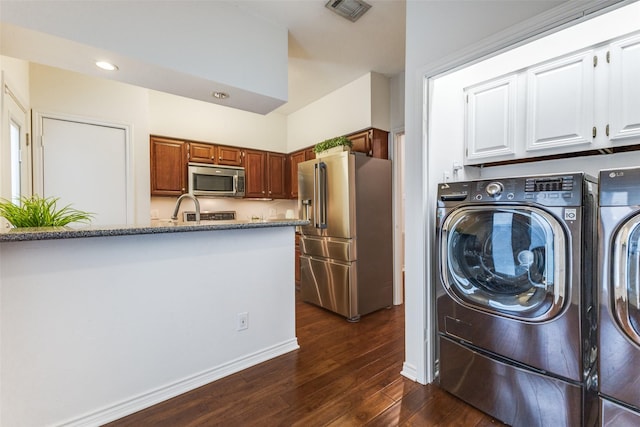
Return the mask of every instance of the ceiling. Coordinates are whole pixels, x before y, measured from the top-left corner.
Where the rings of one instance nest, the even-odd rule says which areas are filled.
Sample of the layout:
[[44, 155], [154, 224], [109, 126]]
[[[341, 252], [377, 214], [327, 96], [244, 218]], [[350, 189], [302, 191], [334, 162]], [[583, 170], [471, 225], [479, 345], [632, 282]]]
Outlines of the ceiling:
[[288, 46], [289, 50], [288, 79], [289, 95], [288, 102], [275, 111], [285, 114], [289, 114], [343, 86], [371, 71], [390, 77], [403, 71], [405, 64], [405, 0], [366, 0], [372, 7], [355, 23], [336, 14], [325, 7], [326, 0], [231, 0], [234, 4], [248, 12], [269, 20], [288, 29]]
[[[210, 94], [210, 82], [193, 76], [181, 75], [171, 70], [150, 67], [125, 55], [109, 54], [121, 68], [116, 79], [146, 87], [167, 88], [169, 92], [261, 113], [272, 111], [287, 115], [301, 108], [372, 71], [391, 77], [404, 70], [405, 56], [405, 0], [367, 0], [372, 7], [355, 23], [336, 14], [325, 7], [326, 0], [228, 0], [224, 2], [241, 14], [288, 31], [288, 77], [282, 82], [288, 86], [287, 102], [283, 103], [268, 97], [257, 97], [248, 92], [244, 94], [234, 87], [232, 99], [220, 102], [211, 99]], [[5, 22], [0, 27], [4, 41], [0, 45], [2, 54], [91, 75], [105, 76], [84, 58], [100, 57], [102, 51], [89, 45], [21, 27]], [[0, 0], [5, 8], [16, 6], [25, 24], [30, 25], [37, 19], [47, 19], [47, 13], [63, 13], [59, 18], [67, 18], [66, 10], [54, 7], [60, 5], [73, 8], [73, 14], [93, 13], [108, 13], [121, 7], [122, 3], [105, 1], [92, 3], [68, 3], [28, 2], [17, 4]], [[210, 13], [205, 18], [215, 25], [215, 8], [207, 8], [207, 2], [201, 2], [202, 9]], [[251, 28], [241, 28], [239, 34], [247, 34], [247, 41], [252, 40]], [[129, 1], [129, 8], [139, 5], [146, 8], [150, 3]], [[149, 22], [134, 24], [140, 28], [154, 24], [153, 18], [149, 18]], [[184, 34], [167, 34], [172, 37], [193, 37], [183, 29]], [[75, 21], [77, 28], [86, 27], [82, 22]], [[180, 9], [187, 11], [189, 5], [186, 1]], [[117, 34], [112, 34], [114, 40], [122, 37]], [[134, 16], [131, 8], [125, 14]], [[258, 71], [255, 75], [265, 75]]]

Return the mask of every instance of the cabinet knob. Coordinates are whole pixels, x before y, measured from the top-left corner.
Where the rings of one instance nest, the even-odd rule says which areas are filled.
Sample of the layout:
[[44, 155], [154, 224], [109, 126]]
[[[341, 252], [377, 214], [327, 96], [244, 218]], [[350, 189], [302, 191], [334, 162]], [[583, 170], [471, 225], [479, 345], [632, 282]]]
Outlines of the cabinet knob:
[[222, 157], [220, 155], [219, 160], [222, 160]]
[[262, 194], [265, 194], [265, 191], [262, 191]]
[[180, 190], [184, 193], [185, 192], [185, 188], [183, 188]]

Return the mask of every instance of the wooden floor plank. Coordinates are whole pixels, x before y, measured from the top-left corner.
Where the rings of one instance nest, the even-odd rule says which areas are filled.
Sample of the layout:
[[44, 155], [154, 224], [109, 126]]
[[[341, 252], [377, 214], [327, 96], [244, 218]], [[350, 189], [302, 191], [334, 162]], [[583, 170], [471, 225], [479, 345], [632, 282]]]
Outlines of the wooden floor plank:
[[349, 323], [342, 317], [301, 301], [296, 300], [296, 334], [301, 348], [295, 351], [250, 368], [108, 424], [109, 427], [130, 427], [151, 426], [155, 427], [246, 426], [271, 427], [275, 426], [334, 427], [364, 426], [373, 427], [408, 426], [496, 426], [501, 424], [433, 385], [423, 386], [400, 375], [404, 359], [404, 306], [396, 306], [363, 316], [359, 323]]

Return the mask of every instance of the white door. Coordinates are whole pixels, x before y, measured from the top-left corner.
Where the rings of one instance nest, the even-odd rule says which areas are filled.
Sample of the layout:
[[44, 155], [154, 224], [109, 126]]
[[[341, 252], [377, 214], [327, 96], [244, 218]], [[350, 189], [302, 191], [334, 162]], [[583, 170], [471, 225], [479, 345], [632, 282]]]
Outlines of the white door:
[[465, 132], [466, 160], [467, 164], [481, 163], [488, 160], [501, 160], [513, 158], [515, 153], [516, 123], [516, 104], [517, 100], [516, 93], [517, 76], [514, 74], [465, 89]]
[[14, 201], [23, 196], [29, 196], [31, 192], [31, 159], [28, 132], [29, 127], [27, 109], [11, 90], [7, 84], [3, 82], [2, 104], [3, 108], [2, 115], [2, 121], [1, 140], [8, 143], [2, 143], [0, 159], [4, 159], [0, 164], [0, 171], [2, 186], [0, 190], [0, 197]]
[[611, 140], [617, 140], [640, 137], [640, 78], [640, 34], [614, 43], [610, 47], [611, 72], [610, 77], [610, 110], [609, 115]]
[[533, 151], [559, 147], [570, 147], [567, 151], [575, 150], [574, 146], [592, 144], [592, 131], [594, 120], [594, 80], [593, 51], [590, 50], [529, 69], [527, 73], [527, 109], [526, 132], [527, 151]]
[[36, 191], [44, 197], [58, 197], [60, 207], [70, 204], [73, 208], [94, 213], [92, 225], [112, 225], [127, 224], [132, 217], [132, 204], [128, 170], [129, 161], [128, 150], [128, 130], [124, 127], [93, 123], [57, 117], [41, 116], [38, 121], [40, 126], [40, 146], [36, 156], [39, 178], [37, 182]]

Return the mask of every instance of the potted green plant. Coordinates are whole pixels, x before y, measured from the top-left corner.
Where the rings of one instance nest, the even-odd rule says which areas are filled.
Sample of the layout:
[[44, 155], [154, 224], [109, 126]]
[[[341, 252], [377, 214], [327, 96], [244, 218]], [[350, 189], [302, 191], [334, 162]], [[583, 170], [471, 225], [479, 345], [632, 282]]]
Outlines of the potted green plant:
[[318, 143], [314, 147], [314, 151], [317, 155], [328, 154], [333, 152], [342, 151], [346, 151], [350, 150], [352, 146], [352, 142], [344, 136], [337, 137], [331, 138]]
[[82, 211], [72, 208], [68, 205], [58, 209], [57, 204], [58, 198], [43, 198], [37, 195], [29, 197], [21, 197], [18, 204], [5, 199], [0, 199], [0, 216], [4, 218], [15, 227], [49, 227], [64, 226], [73, 222], [80, 222], [89, 223], [93, 217], [92, 213]]

